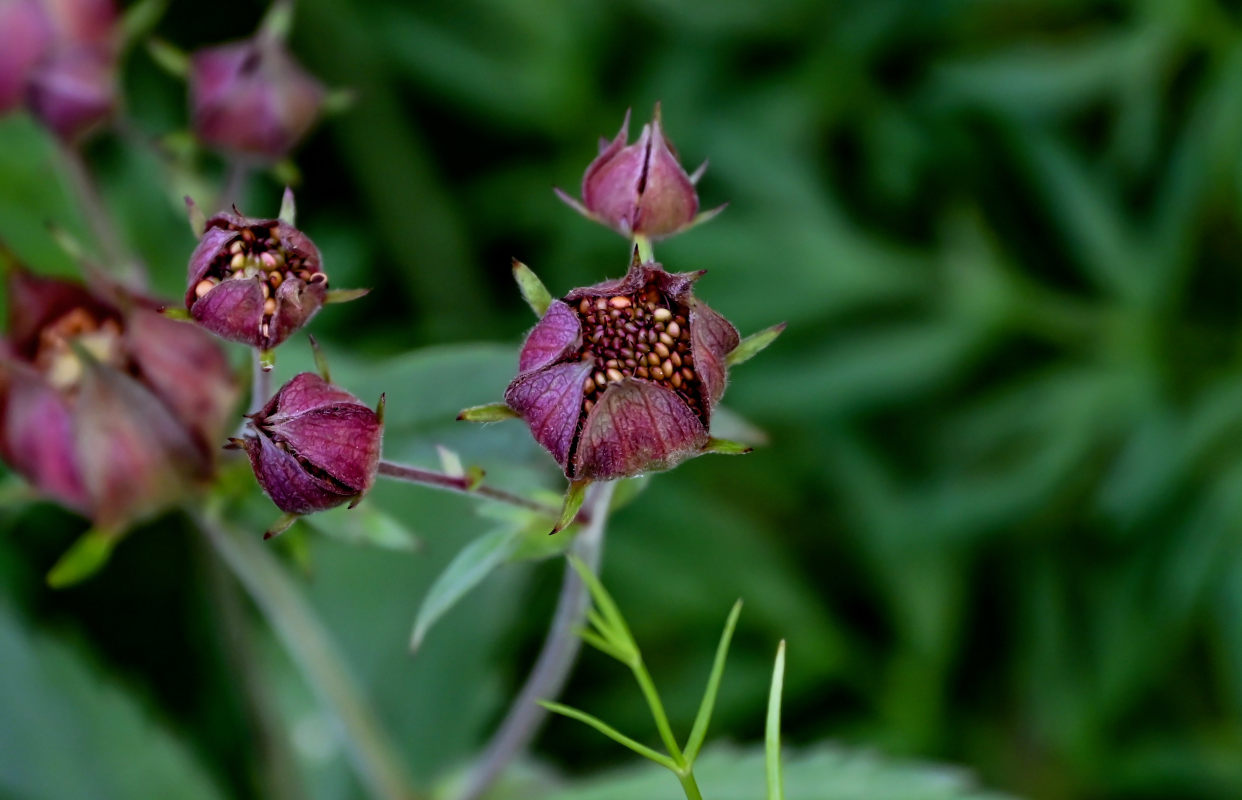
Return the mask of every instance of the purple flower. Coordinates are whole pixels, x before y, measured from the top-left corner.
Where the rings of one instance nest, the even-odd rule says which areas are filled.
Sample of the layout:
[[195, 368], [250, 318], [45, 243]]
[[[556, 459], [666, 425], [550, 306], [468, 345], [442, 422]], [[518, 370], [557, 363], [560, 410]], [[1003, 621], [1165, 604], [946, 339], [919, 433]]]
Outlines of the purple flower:
[[587, 167], [582, 184], [582, 202], [576, 201], [558, 188], [557, 193], [562, 200], [585, 216], [609, 227], [627, 237], [644, 236], [650, 239], [664, 238], [684, 230], [718, 213], [723, 206], [700, 216], [695, 184], [707, 165], [700, 166], [693, 176], [687, 175], [663, 132], [658, 105], [653, 121], [644, 126], [637, 142], [627, 145], [630, 116], [628, 111], [618, 134], [610, 143], [601, 141], [599, 156]]
[[306, 235], [282, 220], [243, 217], [235, 213], [221, 213], [207, 220], [204, 233], [189, 262], [185, 304], [193, 318], [204, 327], [223, 338], [264, 350], [274, 348], [318, 313], [327, 296], [328, 277], [322, 270], [320, 252]]
[[234, 444], [245, 449], [259, 484], [279, 509], [292, 514], [306, 514], [360, 499], [373, 485], [377, 471], [381, 445], [382, 422], [378, 413], [364, 405], [353, 395], [328, 383], [314, 373], [301, 373], [280, 389], [260, 412], [254, 415], [249, 424], [252, 433]]
[[277, 38], [261, 33], [252, 38], [201, 50], [194, 54], [189, 81], [190, 103], [193, 128], [201, 141], [224, 150], [272, 161], [284, 158], [309, 130], [320, 114], [325, 94], [323, 87], [296, 62]]
[[217, 343], [195, 326], [162, 317], [148, 301], [114, 292], [103, 294], [71, 282], [41, 278], [16, 270], [8, 280], [10, 331], [0, 343], [0, 456], [40, 492], [85, 515], [104, 528], [117, 529], [168, 506], [211, 475], [217, 442], [232, 412], [238, 395], [231, 369]]
[[537, 441], [550, 452], [571, 480], [605, 480], [667, 469], [703, 451], [708, 444], [711, 412], [726, 386], [726, 356], [740, 343], [732, 324], [692, 296], [692, 284], [702, 273], [667, 273], [658, 263], [639, 263], [636, 258], [625, 278], [575, 290], [552, 304], [528, 337], [521, 352], [518, 377], [506, 388], [505, 403], [526, 421]]

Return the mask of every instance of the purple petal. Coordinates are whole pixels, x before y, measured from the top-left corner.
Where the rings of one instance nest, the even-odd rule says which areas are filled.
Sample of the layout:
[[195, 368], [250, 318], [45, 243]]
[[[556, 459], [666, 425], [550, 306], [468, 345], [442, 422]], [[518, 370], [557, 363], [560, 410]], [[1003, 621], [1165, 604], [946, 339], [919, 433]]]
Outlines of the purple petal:
[[270, 441], [265, 435], [246, 437], [245, 447], [258, 483], [277, 507], [288, 513], [304, 514], [327, 509], [341, 504], [357, 494], [308, 473], [294, 457]]
[[142, 379], [187, 427], [195, 433], [199, 445], [209, 454], [217, 449], [217, 440], [224, 432], [226, 425], [233, 417], [238, 396], [238, 389], [228, 359], [216, 340], [195, 325], [171, 319], [153, 311], [139, 310], [130, 315], [126, 332], [129, 352]]
[[634, 230], [655, 238], [665, 236], [675, 232], [692, 221], [698, 211], [698, 200], [693, 183], [669, 148], [657, 116], [652, 124], [651, 147], [646, 169], [644, 187], [633, 222]]
[[276, 291], [277, 310], [270, 321], [268, 335], [264, 340], [263, 348], [268, 349], [274, 348], [307, 323], [321, 308], [326, 297], [326, 281], [307, 282], [294, 278], [284, 281]]
[[591, 360], [559, 364], [522, 374], [510, 384], [505, 393], [505, 402], [526, 421], [535, 439], [550, 452], [563, 469], [567, 468], [569, 455], [583, 407], [583, 385], [592, 368]]
[[197, 298], [195, 292], [198, 283], [206, 277], [216, 259], [240, 234], [235, 230], [225, 227], [213, 226], [209, 220], [208, 226], [190, 258], [188, 269], [188, 286], [186, 296], [187, 309], [191, 307]]
[[270, 431], [305, 465], [311, 465], [333, 479], [341, 488], [350, 490], [349, 494], [363, 494], [371, 487], [376, 473], [380, 453], [381, 425], [374, 411], [356, 402], [348, 402], [323, 407], [280, 420], [270, 425]]
[[650, 382], [628, 378], [609, 386], [586, 417], [574, 458], [576, 479], [605, 480], [667, 469], [700, 452], [708, 439], [708, 432], [693, 410], [671, 390]]
[[520, 354], [519, 371], [525, 372], [543, 367], [560, 360], [568, 355], [581, 344], [581, 325], [577, 314], [564, 301], [556, 300], [551, 303], [546, 312], [527, 337]]
[[3, 415], [3, 427], [0, 431], [0, 455], [37, 490], [82, 513], [89, 513], [91, 504], [78, 467], [71, 408], [66, 398], [47, 384], [34, 372], [18, 365], [0, 363], [0, 411]]
[[45, 53], [51, 41], [50, 25], [38, 0], [14, 0], [10, 2], [0, 2], [0, 114], [9, 111], [22, 103], [27, 80], [31, 71]]
[[356, 396], [323, 380], [322, 376], [309, 372], [304, 372], [297, 375], [283, 386], [269, 402], [261, 415], [265, 419], [276, 420], [290, 417], [324, 407], [344, 403], [362, 404]]
[[689, 319], [692, 352], [696, 371], [702, 382], [705, 393], [712, 405], [724, 394], [727, 379], [726, 356], [739, 345], [740, 339], [738, 332], [725, 318], [702, 303], [692, 299]]
[[153, 394], [132, 378], [109, 367], [88, 364], [74, 409], [76, 444], [82, 478], [94, 505], [93, 520], [102, 527], [116, 527], [147, 515], [168, 505], [193, 481], [205, 479], [209, 471], [209, 464], [188, 431]]
[[627, 235], [633, 228], [650, 137], [650, 126], [644, 126], [643, 133], [635, 144], [616, 150], [612, 147], [592, 163], [584, 176], [583, 189], [583, 202], [588, 209], [615, 230]]
[[261, 335], [260, 327], [263, 317], [264, 297], [260, 281], [256, 278], [242, 279], [226, 279], [194, 302], [190, 308], [190, 313], [202, 326], [223, 338], [259, 348], [268, 348], [267, 339]]

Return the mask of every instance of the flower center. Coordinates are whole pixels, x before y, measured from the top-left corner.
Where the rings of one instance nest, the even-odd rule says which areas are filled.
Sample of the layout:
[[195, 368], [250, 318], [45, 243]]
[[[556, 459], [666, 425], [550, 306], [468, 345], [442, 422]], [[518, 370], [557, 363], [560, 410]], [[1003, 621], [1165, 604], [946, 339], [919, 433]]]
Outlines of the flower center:
[[702, 418], [705, 410], [702, 398], [700, 381], [694, 369], [687, 308], [668, 299], [652, 284], [633, 294], [582, 298], [576, 308], [582, 321], [584, 335], [582, 348], [578, 355], [592, 354], [598, 369], [584, 381], [584, 410], [590, 410], [610, 384], [631, 377], [658, 383], [675, 392]]
[[118, 367], [124, 364], [120, 323], [114, 318], [99, 319], [83, 308], [75, 308], [41, 330], [34, 360], [36, 367], [54, 388], [65, 390], [77, 386], [85, 369], [84, 357]]
[[261, 324], [263, 335], [268, 335], [271, 318], [276, 314], [278, 307], [275, 291], [287, 280], [295, 278], [307, 283], [327, 283], [327, 276], [301, 254], [286, 248], [280, 238], [278, 225], [274, 223], [269, 226], [258, 225], [241, 228], [239, 237], [219, 254], [206, 275], [195, 287], [195, 296], [201, 298], [223, 281], [233, 279], [256, 279], [260, 281], [264, 296], [263, 318]]

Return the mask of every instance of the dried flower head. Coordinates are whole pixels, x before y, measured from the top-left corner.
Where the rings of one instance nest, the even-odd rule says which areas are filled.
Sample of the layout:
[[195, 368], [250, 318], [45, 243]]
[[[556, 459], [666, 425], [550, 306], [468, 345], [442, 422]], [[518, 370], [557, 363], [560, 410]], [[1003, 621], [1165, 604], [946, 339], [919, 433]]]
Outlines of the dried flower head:
[[96, 292], [77, 284], [14, 272], [9, 276], [10, 331], [0, 343], [0, 456], [41, 492], [93, 519], [98, 526], [114, 529], [163, 508], [210, 475], [216, 447], [238, 395], [226, 358], [212, 338], [192, 325], [165, 318], [143, 299]]
[[185, 304], [192, 317], [207, 329], [224, 338], [264, 350], [274, 348], [311, 319], [327, 299], [328, 276], [323, 272], [319, 250], [304, 233], [283, 220], [244, 217], [236, 213], [221, 213], [207, 220], [202, 237], [190, 260]]
[[551, 453], [571, 480], [605, 480], [670, 468], [707, 448], [712, 410], [726, 388], [726, 357], [740, 341], [732, 324], [691, 295], [692, 284], [702, 273], [668, 273], [657, 263], [639, 263], [636, 256], [625, 278], [575, 290], [552, 304], [527, 339], [520, 356], [519, 374], [506, 390], [505, 403], [526, 421], [537, 441]]

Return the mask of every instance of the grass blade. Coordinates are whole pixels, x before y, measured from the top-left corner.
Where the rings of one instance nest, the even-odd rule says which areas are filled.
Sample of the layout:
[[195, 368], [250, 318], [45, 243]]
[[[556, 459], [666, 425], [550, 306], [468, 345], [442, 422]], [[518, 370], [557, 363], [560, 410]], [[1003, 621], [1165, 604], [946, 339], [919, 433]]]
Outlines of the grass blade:
[[716, 700], [730, 644], [743, 605], [740, 598], [733, 607], [727, 619], [717, 650], [705, 692], [685, 748], [685, 760], [692, 764], [700, 751], [704, 742]]

